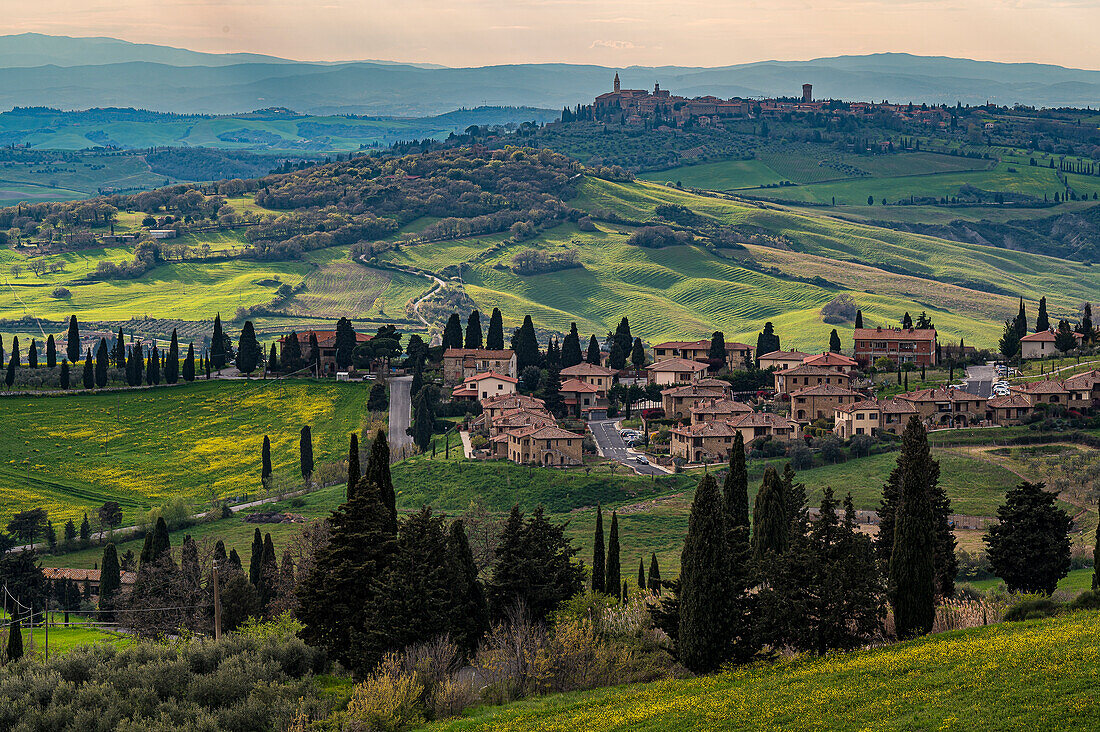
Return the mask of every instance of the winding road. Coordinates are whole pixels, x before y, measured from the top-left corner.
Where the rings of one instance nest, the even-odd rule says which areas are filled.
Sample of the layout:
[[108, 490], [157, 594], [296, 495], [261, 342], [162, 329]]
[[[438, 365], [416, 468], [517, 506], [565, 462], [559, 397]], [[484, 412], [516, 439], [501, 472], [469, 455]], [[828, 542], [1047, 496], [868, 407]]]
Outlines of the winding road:
[[411, 437], [407, 432], [410, 425], [411, 415], [411, 400], [410, 396], [412, 377], [408, 376], [389, 378], [389, 411], [388, 438], [391, 454], [391, 460], [398, 459], [411, 451], [413, 442]]

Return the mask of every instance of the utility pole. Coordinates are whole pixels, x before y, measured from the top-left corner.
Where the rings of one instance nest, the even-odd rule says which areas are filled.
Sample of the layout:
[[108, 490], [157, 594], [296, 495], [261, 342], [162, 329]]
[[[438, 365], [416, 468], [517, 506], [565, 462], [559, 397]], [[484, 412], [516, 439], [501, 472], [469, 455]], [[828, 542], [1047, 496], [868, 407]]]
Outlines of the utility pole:
[[214, 609], [214, 632], [215, 642], [221, 639], [221, 604], [218, 568], [218, 561], [214, 559], [212, 577], [213, 587]]
[[49, 603], [47, 599], [46, 605], [45, 624], [44, 653], [44, 661], [48, 663], [49, 657], [49, 626], [50, 622], [49, 611]]

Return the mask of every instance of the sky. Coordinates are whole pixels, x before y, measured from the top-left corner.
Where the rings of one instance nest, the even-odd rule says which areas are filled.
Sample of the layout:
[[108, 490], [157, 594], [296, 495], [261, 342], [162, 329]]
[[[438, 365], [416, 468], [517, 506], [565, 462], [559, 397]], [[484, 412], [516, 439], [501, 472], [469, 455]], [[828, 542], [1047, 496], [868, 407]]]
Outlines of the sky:
[[1100, 46], [1094, 39], [1100, 24], [1100, 0], [714, 0], [110, 0], [0, 0], [4, 33], [38, 32], [58, 35], [105, 36], [211, 52], [253, 52], [303, 60], [382, 59], [461, 66], [560, 61], [620, 67], [632, 65], [717, 66], [770, 59], [803, 60], [826, 56], [893, 51], [1000, 61], [1026, 61], [1100, 70]]

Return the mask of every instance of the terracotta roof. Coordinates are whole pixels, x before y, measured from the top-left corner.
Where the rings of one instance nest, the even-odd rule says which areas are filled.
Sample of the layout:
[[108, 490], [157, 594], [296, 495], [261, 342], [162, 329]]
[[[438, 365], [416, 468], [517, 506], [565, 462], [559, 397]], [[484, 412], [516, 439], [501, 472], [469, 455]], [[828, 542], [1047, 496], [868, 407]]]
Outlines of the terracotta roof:
[[807, 365], [846, 366], [854, 367], [858, 365], [855, 360], [841, 354], [831, 352], [807, 357], [802, 361]]
[[791, 394], [792, 397], [816, 396], [847, 396], [862, 397], [859, 393], [838, 385], [828, 384], [823, 384], [806, 387], [798, 390]]
[[885, 413], [899, 414], [916, 413], [916, 409], [911, 403], [894, 399], [886, 400], [866, 399], [854, 403], [837, 407], [837, 411], [848, 413], [865, 410], [873, 410]]
[[1038, 394], [1060, 394], [1067, 393], [1068, 390], [1063, 382], [1056, 380], [1040, 380], [1042, 381], [1025, 382], [1011, 386], [1011, 390], [1019, 393]]
[[584, 363], [561, 369], [560, 374], [564, 376], [570, 377], [590, 375], [607, 376], [611, 376], [617, 373], [613, 370], [602, 366], [582, 362]]
[[776, 372], [777, 375], [788, 376], [835, 376], [839, 373], [832, 369], [826, 368], [816, 365], [809, 365], [804, 362], [803, 364], [783, 371]]
[[1066, 378], [1063, 383], [1069, 389], [1073, 390], [1097, 388], [1100, 383], [1100, 369], [1095, 369]]
[[1041, 331], [1024, 336], [1019, 339], [1022, 342], [1054, 342], [1056, 338], [1055, 332], [1048, 330], [1044, 331]]
[[588, 383], [575, 378], [572, 378], [562, 383], [558, 390], [563, 392], [578, 393], [595, 393], [599, 391], [597, 387]]
[[549, 426], [543, 426], [531, 428], [531, 431], [527, 432], [524, 436], [529, 436], [535, 439], [562, 439], [583, 438], [583, 435], [566, 430], [556, 426], [547, 425]]
[[1024, 408], [1032, 406], [1030, 400], [1023, 394], [1015, 393], [991, 398], [988, 402], [988, 406], [992, 408]]
[[[47, 580], [60, 580], [64, 579], [81, 582], [87, 581], [100, 582], [101, 570], [96, 569], [72, 568], [42, 567], [43, 574]], [[133, 584], [136, 580], [136, 572], [120, 570], [120, 580], [122, 584]]]
[[506, 408], [514, 408], [526, 406], [536, 406], [541, 408], [545, 408], [545, 402], [540, 399], [520, 394], [509, 394], [505, 395], [495, 395], [481, 401], [483, 408], [495, 407]]
[[[703, 348], [709, 349], [711, 343], [710, 339], [703, 339], [696, 341], [671, 341], [653, 345], [654, 349], [662, 349], [666, 348], [673, 349], [677, 349], [692, 348], [696, 349]], [[737, 342], [725, 342], [725, 349], [729, 351], [752, 349], [751, 347], [745, 344]]]
[[492, 371], [483, 372], [467, 378], [463, 383], [465, 384], [477, 382], [489, 378], [495, 378], [506, 382], [515, 384], [518, 383], [518, 379]]
[[777, 350], [757, 357], [760, 360], [786, 360], [803, 359], [812, 354], [808, 354], [798, 351], [790, 351]]
[[675, 397], [684, 396], [693, 396], [709, 398], [724, 398], [727, 394], [726, 390], [718, 389], [714, 387], [691, 385], [684, 385], [682, 386], [669, 388], [661, 391], [661, 396], [671, 396]]
[[444, 358], [465, 358], [470, 357], [488, 359], [510, 359], [515, 353], [509, 349], [500, 350], [480, 349], [448, 348], [443, 355]]
[[921, 340], [934, 341], [937, 333], [935, 329], [920, 329], [880, 328], [870, 328], [854, 329], [853, 340]]
[[661, 372], [665, 371], [669, 372], [684, 371], [700, 371], [708, 368], [707, 364], [680, 358], [671, 358], [648, 366], [646, 370]]
[[692, 414], [698, 413], [732, 414], [735, 413], [745, 413], [754, 411], [750, 406], [732, 399], [714, 399], [698, 403], [690, 410]]
[[707, 422], [674, 428], [672, 432], [680, 435], [692, 437], [711, 437], [734, 436], [737, 430], [730, 421], [723, 420]]
[[912, 402], [946, 401], [950, 399], [949, 390], [944, 388], [930, 388], [916, 390], [897, 395], [897, 398]]
[[777, 428], [790, 429], [794, 426], [791, 421], [780, 415], [767, 412], [751, 412], [730, 420], [730, 424], [739, 427], [752, 427], [763, 426]]

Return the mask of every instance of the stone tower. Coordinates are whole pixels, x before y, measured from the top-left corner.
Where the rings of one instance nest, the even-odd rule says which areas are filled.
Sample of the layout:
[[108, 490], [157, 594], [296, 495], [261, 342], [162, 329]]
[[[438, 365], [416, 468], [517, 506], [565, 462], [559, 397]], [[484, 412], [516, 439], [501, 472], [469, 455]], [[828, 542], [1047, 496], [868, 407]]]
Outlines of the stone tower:
[[614, 79], [614, 92], [619, 94], [620, 90], [620, 81], [619, 76], [616, 72]]
[[812, 84], [802, 84], [802, 102], [808, 103], [813, 101], [812, 94]]

